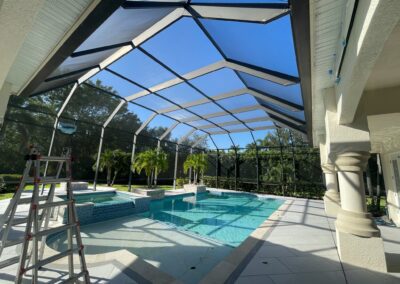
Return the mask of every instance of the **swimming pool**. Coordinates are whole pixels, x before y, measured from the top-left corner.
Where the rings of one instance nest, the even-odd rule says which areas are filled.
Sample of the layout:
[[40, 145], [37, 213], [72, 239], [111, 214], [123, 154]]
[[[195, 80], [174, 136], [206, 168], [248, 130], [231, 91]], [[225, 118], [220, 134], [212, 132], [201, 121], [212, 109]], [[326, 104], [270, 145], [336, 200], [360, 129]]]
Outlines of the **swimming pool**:
[[[251, 194], [216, 192], [196, 195], [189, 194], [150, 201], [149, 211], [142, 213], [81, 226], [81, 232], [86, 254], [98, 254], [125, 249], [142, 258], [146, 261], [185, 283], [197, 283], [216, 265], [244, 240], [285, 201], [280, 199], [260, 198]], [[59, 251], [67, 249], [66, 234], [51, 235], [46, 241], [49, 247]]]
[[149, 211], [141, 214], [142, 216], [174, 225], [179, 229], [186, 230], [218, 241], [222, 243], [235, 247], [239, 245], [265, 220], [285, 201], [281, 199], [263, 198], [259, 198], [255, 195], [243, 193], [209, 192], [192, 196], [180, 198], [172, 198], [151, 202]]

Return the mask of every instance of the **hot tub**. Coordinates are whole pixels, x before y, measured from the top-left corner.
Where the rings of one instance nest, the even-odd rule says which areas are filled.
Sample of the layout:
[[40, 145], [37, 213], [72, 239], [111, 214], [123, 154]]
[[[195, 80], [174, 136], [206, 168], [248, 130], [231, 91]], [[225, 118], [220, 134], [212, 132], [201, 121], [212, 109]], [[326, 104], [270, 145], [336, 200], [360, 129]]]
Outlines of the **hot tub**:
[[[113, 192], [96, 192], [81, 194], [75, 194], [74, 197], [76, 201], [76, 208], [79, 220], [81, 224], [86, 224], [98, 222], [121, 217], [138, 213], [142, 213], [148, 211], [151, 198], [150, 197], [140, 196], [135, 194], [112, 191]], [[59, 211], [59, 215], [64, 223], [66, 223], [66, 212], [65, 207]], [[62, 199], [66, 199], [66, 196], [57, 196]]]

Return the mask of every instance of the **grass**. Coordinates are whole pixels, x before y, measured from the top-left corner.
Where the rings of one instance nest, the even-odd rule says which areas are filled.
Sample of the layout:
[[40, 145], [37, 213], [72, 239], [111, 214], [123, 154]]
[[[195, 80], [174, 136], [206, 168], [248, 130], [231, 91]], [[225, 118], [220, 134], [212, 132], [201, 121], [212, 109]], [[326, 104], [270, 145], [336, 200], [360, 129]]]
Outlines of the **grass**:
[[11, 198], [12, 198], [13, 194], [14, 193], [3, 193], [1, 194], [0, 195], [0, 200]]

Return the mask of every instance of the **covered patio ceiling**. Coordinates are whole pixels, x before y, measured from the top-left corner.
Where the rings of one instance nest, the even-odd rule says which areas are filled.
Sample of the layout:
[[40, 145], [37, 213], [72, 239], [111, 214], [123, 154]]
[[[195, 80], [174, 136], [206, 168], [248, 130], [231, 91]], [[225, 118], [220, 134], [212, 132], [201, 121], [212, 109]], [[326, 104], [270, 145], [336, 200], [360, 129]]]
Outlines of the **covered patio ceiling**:
[[204, 0], [159, 2], [126, 0], [128, 1], [115, 1], [107, 7], [103, 4], [98, 6], [113, 12], [103, 13], [83, 23], [92, 33], [71, 35], [72, 41], [43, 68], [22, 93], [33, 96], [67, 84], [85, 84], [97, 88], [96, 80], [100, 80], [103, 85], [112, 87], [111, 94], [120, 96], [121, 102], [103, 125], [107, 126], [122, 105], [128, 102], [152, 112], [144, 127], [157, 116], [166, 117], [174, 121], [160, 139], [164, 137], [180, 124], [191, 127], [188, 136], [196, 131], [209, 135], [237, 133], [285, 127], [304, 134], [308, 134], [310, 127], [310, 97], [308, 5], [299, 1], [288, 2], [276, 0], [268, 0], [249, 3], [245, 1], [212, 1]]

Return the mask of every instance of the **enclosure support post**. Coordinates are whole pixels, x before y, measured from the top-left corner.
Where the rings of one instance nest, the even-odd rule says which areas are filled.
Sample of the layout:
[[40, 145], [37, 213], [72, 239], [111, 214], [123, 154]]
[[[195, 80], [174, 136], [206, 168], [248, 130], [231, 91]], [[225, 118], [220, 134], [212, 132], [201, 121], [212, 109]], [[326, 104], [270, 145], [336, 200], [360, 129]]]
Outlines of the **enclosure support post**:
[[[51, 156], [53, 146], [58, 123], [60, 118], [62, 114], [69, 102], [71, 98], [78, 86], [78, 85], [79, 84], [75, 83], [69, 93], [62, 105], [56, 116], [56, 118], [53, 127], [52, 135], [48, 151], [48, 156]], [[48, 161], [46, 161], [43, 177], [46, 177], [48, 169]], [[42, 188], [42, 195], [45, 187], [45, 186], [43, 183]]]
[[217, 149], [216, 162], [216, 188], [219, 188], [219, 180], [220, 168], [219, 149]]
[[284, 175], [283, 158], [283, 152], [281, 138], [278, 129], [276, 129], [277, 134], [279, 142], [280, 148], [280, 156], [281, 172], [281, 184], [283, 192], [283, 196], [285, 196], [285, 192]]
[[[192, 178], [192, 167], [190, 167], [189, 172], [189, 184], [191, 184]], [[190, 148], [190, 154], [193, 154], [193, 148]]]
[[238, 170], [238, 158], [237, 151], [236, 147], [234, 148], [235, 154], [235, 180], [234, 187], [235, 185], [235, 190], [237, 190], [237, 186]]
[[295, 153], [294, 150], [294, 146], [293, 135], [291, 130], [289, 130], [289, 132], [291, 143], [292, 161], [293, 174], [293, 178], [294, 192], [298, 191], [297, 190], [297, 186], [296, 179], [297, 179], [296, 172]]
[[[154, 183], [155, 187], [157, 184], [158, 175], [157, 172], [157, 167], [155, 170]], [[157, 147], [157, 156], [159, 155], [160, 151], [161, 144], [161, 140], [158, 140]]]
[[177, 171], [178, 158], [179, 144], [176, 144], [175, 162], [174, 167], [174, 174], [173, 187], [174, 191], [176, 189], [176, 185]]
[[260, 164], [258, 152], [258, 148], [256, 144], [255, 146], [256, 160], [256, 172], [257, 186], [257, 190], [259, 193], [260, 189]]
[[128, 191], [131, 192], [132, 190], [131, 191], [132, 174], [132, 168], [135, 156], [135, 152], [136, 144], [137, 135], [135, 133], [134, 136], [132, 146], [131, 159], [129, 175], [128, 187]]
[[99, 165], [101, 154], [103, 141], [105, 129], [117, 113], [120, 109], [125, 103], [126, 101], [122, 99], [121, 99], [120, 103], [117, 106], [107, 119], [102, 126], [102, 128], [99, 146], [97, 157], [96, 165], [95, 176], [93, 186], [94, 191], [96, 191], [97, 182], [98, 176]]
[[105, 128], [103, 125], [101, 132], [100, 140], [99, 145], [97, 156], [95, 172], [95, 174], [93, 186], [93, 190], [96, 191], [97, 182], [98, 176], [99, 166], [101, 153], [102, 149], [104, 133], [105, 132]]
[[129, 177], [128, 185], [128, 189], [131, 193], [132, 175], [132, 169], [134, 161], [135, 154], [136, 142], [137, 137], [141, 132], [142, 130], [146, 128], [146, 127], [157, 115], [158, 114], [154, 112], [154, 113], [150, 115], [146, 121], [138, 128], [134, 134], [132, 149], [131, 158], [130, 172]]
[[257, 143], [254, 136], [252, 132], [250, 130], [250, 133], [252, 137], [254, 143], [256, 159], [256, 174], [257, 190], [259, 193], [260, 187], [260, 165], [258, 152], [258, 148]]

